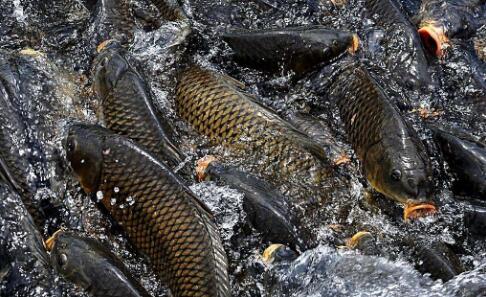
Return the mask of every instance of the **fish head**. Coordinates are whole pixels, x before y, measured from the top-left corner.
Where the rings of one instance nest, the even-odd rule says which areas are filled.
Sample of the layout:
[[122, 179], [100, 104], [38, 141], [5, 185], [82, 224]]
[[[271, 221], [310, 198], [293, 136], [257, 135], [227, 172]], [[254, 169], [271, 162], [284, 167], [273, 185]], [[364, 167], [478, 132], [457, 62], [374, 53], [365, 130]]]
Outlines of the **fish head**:
[[92, 282], [93, 273], [88, 271], [93, 266], [89, 264], [98, 261], [96, 251], [92, 248], [87, 240], [70, 232], [58, 231], [46, 242], [46, 246], [50, 253], [50, 261], [53, 268], [68, 279], [83, 288], [89, 288], [93, 281]]
[[379, 145], [372, 148], [368, 153], [364, 165], [367, 177], [373, 187], [379, 192], [389, 198], [406, 205], [423, 203], [427, 201], [431, 190], [430, 176], [427, 164], [422, 159], [418, 154], [414, 154], [409, 151], [405, 152], [396, 150], [383, 154], [383, 150]]
[[102, 147], [103, 137], [100, 133], [97, 133], [97, 127], [83, 124], [74, 124], [69, 127], [69, 131], [65, 143], [66, 157], [74, 173], [79, 180], [84, 190], [88, 193], [95, 192], [99, 186], [103, 161]]
[[103, 99], [110, 91], [114, 89], [117, 83], [123, 75], [129, 68], [128, 61], [123, 56], [121, 52], [123, 50], [116, 41], [101, 49], [100, 54], [95, 58], [94, 75], [94, 84], [93, 84], [95, 92]]

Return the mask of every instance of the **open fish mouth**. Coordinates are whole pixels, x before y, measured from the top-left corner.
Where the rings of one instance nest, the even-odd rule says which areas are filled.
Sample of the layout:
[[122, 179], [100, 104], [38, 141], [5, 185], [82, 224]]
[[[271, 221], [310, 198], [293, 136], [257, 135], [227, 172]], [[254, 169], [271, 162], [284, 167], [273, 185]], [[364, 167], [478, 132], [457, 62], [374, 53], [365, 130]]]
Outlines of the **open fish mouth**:
[[404, 220], [408, 222], [415, 219], [432, 215], [436, 213], [437, 213], [437, 207], [434, 205], [430, 203], [422, 203], [420, 204], [409, 204], [405, 206], [404, 213]]
[[50, 252], [54, 247], [55, 243], [59, 236], [64, 230], [62, 229], [58, 229], [53, 235], [47, 239], [44, 243], [46, 250]]
[[206, 170], [210, 163], [216, 161], [217, 159], [216, 157], [211, 155], [208, 155], [198, 160], [196, 164], [196, 178], [198, 182], [201, 182], [205, 180], [206, 176]]
[[440, 25], [434, 22], [428, 22], [430, 23], [425, 23], [419, 28], [418, 32], [424, 46], [428, 51], [432, 53], [439, 58], [443, 57], [444, 53], [443, 49], [446, 47], [449, 41], [445, 33], [445, 30], [442, 25]]

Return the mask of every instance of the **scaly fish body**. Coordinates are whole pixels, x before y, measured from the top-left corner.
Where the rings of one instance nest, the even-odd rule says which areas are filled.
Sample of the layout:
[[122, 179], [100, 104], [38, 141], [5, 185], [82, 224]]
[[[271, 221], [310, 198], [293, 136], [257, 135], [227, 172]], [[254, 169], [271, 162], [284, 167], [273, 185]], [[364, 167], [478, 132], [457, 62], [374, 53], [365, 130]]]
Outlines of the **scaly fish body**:
[[270, 110], [259, 104], [247, 93], [242, 90], [238, 82], [231, 78], [208, 70], [192, 67], [181, 74], [177, 87], [176, 108], [177, 113], [195, 128], [198, 132], [207, 136], [217, 143], [221, 143], [231, 148], [236, 153], [251, 154], [252, 158], [262, 161], [260, 169], [278, 177], [287, 177], [299, 174], [306, 177], [311, 176], [313, 181], [318, 181], [323, 177], [329, 176], [329, 162], [323, 149], [316, 143]]
[[91, 297], [148, 297], [149, 295], [146, 291], [130, 274], [127, 269], [120, 260], [113, 255], [108, 248], [96, 240], [70, 232], [58, 231], [52, 238], [47, 241], [47, 247], [50, 251], [50, 258], [52, 266], [61, 274], [74, 283], [87, 290]]
[[94, 81], [94, 87], [98, 96], [101, 100], [103, 119], [107, 128], [121, 135], [127, 136], [147, 149], [161, 160], [165, 161], [172, 168], [176, 167], [185, 159], [183, 155], [173, 143], [169, 136], [172, 132], [167, 125], [163, 125], [156, 111], [149, 91], [144, 80], [130, 64], [125, 57], [126, 53], [116, 42], [107, 47], [97, 58], [96, 73]]
[[156, 6], [159, 11], [161, 15], [165, 20], [174, 21], [186, 20], [188, 19], [185, 13], [177, 1], [178, 0], [151, 0], [154, 5]]
[[483, 200], [486, 200], [486, 145], [474, 140], [469, 136], [459, 132], [455, 133], [435, 128], [433, 128], [434, 134], [449, 165], [460, 181], [456, 186], [462, 191]]
[[279, 71], [281, 66], [292, 70], [298, 74], [302, 74], [319, 66], [328, 63], [348, 49], [356, 50], [357, 44], [357, 38], [355, 34], [344, 31], [328, 29], [322, 26], [304, 26], [300, 27], [292, 27], [280, 29], [258, 30], [235, 30], [223, 34], [223, 40], [228, 43], [235, 52], [236, 56], [239, 60], [257, 67], [273, 71]]
[[429, 161], [422, 143], [410, 125], [403, 119], [398, 110], [366, 70], [358, 64], [348, 64], [338, 77], [333, 89], [344, 125], [352, 146], [362, 163], [364, 173], [373, 187], [386, 196], [400, 202], [407, 204], [427, 200], [430, 189], [430, 168]]
[[375, 19], [378, 25], [383, 27], [388, 31], [389, 41], [394, 43], [386, 48], [387, 52], [386, 62], [390, 71], [396, 74], [396, 78], [405, 83], [410, 88], [416, 88], [427, 87], [431, 85], [431, 78], [428, 69], [428, 64], [422, 44], [415, 28], [406, 15], [402, 12], [398, 3], [394, 0], [371, 0], [366, 2], [366, 8], [370, 16]]
[[111, 39], [116, 39], [123, 43], [131, 41], [133, 37], [133, 31], [135, 24], [130, 12], [129, 1], [127, 0], [101, 0], [97, 2], [95, 17], [95, 25], [94, 29], [95, 39], [95, 46], [104, 41]]
[[150, 257], [153, 266], [158, 275], [165, 280], [174, 296], [210, 296], [225, 297], [230, 296], [226, 256], [216, 227], [208, 210], [180, 180], [170, 170], [139, 146], [121, 136], [115, 135], [100, 127], [84, 125], [72, 125], [66, 143], [68, 160], [86, 192], [96, 192], [103, 195], [102, 202], [112, 216], [123, 228], [135, 247]]

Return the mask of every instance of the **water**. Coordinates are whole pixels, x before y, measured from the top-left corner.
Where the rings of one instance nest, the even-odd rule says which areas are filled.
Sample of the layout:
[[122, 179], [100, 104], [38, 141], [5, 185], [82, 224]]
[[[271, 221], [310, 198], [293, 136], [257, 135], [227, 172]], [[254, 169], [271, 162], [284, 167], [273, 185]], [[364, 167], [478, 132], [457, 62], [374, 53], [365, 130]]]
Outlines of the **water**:
[[[286, 116], [295, 111], [310, 112], [328, 125], [338, 147], [350, 157], [351, 162], [340, 168], [351, 176], [347, 192], [335, 191], [325, 204], [316, 204], [310, 219], [301, 218], [314, 236], [313, 248], [303, 253], [292, 263], [265, 264], [259, 256], [269, 244], [247, 221], [242, 206], [242, 194], [226, 186], [210, 182], [197, 183], [189, 180], [191, 190], [213, 211], [230, 263], [230, 277], [234, 296], [480, 296], [486, 289], [486, 241], [467, 232], [463, 225], [463, 209], [467, 202], [458, 200], [451, 191], [452, 175], [437, 149], [425, 124], [424, 114], [429, 115], [427, 121], [456, 125], [481, 139], [486, 139], [485, 114], [478, 114], [470, 100], [473, 95], [483, 92], [477, 85], [477, 73], [464, 58], [461, 46], [449, 48], [449, 60], [430, 59], [432, 76], [441, 86], [433, 92], [426, 93], [406, 90], [387, 68], [386, 46], [400, 46], [399, 42], [363, 14], [363, 1], [351, 0], [347, 6], [340, 8], [325, 0], [291, 0], [287, 1], [185, 0], [183, 6], [191, 20], [192, 35], [188, 36], [188, 24], [160, 21], [154, 28], [149, 20], [157, 17], [157, 11], [146, 0], [131, 0], [132, 12], [149, 10], [148, 17], [134, 16], [133, 40], [128, 46], [133, 62], [147, 82], [157, 106], [175, 131], [175, 140], [188, 157], [185, 163], [192, 164], [203, 155], [214, 154], [227, 163], [246, 168], [257, 165], [258, 160], [234, 156], [224, 148], [211, 143], [178, 117], [174, 110], [174, 91], [178, 69], [188, 62], [195, 62], [205, 67], [222, 71], [243, 82], [249, 92], [258, 96], [263, 104]], [[441, 207], [439, 215], [410, 224], [403, 223], [399, 210], [368, 189], [359, 170], [359, 164], [348, 143], [336, 109], [329, 103], [328, 84], [330, 68], [339, 66], [339, 62], [299, 79], [284, 71], [276, 74], [268, 74], [241, 66], [232, 59], [231, 49], [217, 37], [228, 28], [266, 28], [301, 25], [322, 24], [329, 27], [357, 32], [361, 40], [360, 56], [380, 80], [393, 100], [418, 131], [420, 137], [426, 144], [434, 166], [434, 178]], [[0, 0], [0, 55], [16, 57], [21, 49], [19, 66], [32, 138], [38, 140], [38, 145], [26, 154], [33, 155], [36, 151], [46, 156], [32, 163], [32, 174], [49, 181], [49, 195], [60, 205], [59, 224], [65, 228], [80, 230], [106, 243], [124, 262], [136, 278], [155, 296], [168, 296], [167, 289], [157, 279], [146, 262], [129, 245], [119, 229], [98, 209], [96, 201], [102, 199], [102, 192], [91, 198], [84, 194], [65, 163], [62, 142], [67, 124], [74, 121], [99, 123], [99, 102], [91, 89], [92, 79], [91, 63], [96, 53], [95, 32], [99, 29], [91, 6], [80, 0], [55, 0], [47, 7], [37, 0]], [[395, 242], [395, 238], [417, 236], [442, 241], [455, 247], [467, 271], [447, 282], [435, 281], [413, 269], [407, 248]], [[359, 230], [367, 230], [375, 234], [384, 257], [364, 256], [356, 252], [337, 248]], [[384, 211], [363, 197], [369, 197], [391, 207]], [[38, 162], [47, 164], [45, 171], [38, 171]], [[294, 189], [283, 186], [282, 191], [292, 193]], [[27, 296], [40, 296], [35, 289]], [[25, 281], [34, 280], [31, 275], [25, 274]], [[16, 223], [4, 221], [4, 226]]]

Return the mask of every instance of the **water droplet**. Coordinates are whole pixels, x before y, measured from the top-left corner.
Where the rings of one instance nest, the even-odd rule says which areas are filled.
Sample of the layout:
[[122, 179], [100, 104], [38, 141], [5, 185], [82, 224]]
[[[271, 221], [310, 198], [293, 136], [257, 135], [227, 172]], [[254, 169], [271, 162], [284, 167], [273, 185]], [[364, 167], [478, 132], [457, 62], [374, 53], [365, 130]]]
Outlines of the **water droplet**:
[[116, 204], [117, 201], [116, 198], [111, 198], [110, 201], [110, 203], [112, 206]]
[[121, 190], [117, 187], [114, 187], [114, 192], [117, 193]]
[[103, 192], [101, 191], [97, 191], [96, 195], [98, 203], [99, 202], [103, 199]]
[[82, 163], [80, 164], [84, 164], [85, 162], [85, 160], [83, 158], [80, 162]]
[[135, 199], [131, 196], [129, 196], [126, 200], [131, 207], [133, 204], [135, 204]]

